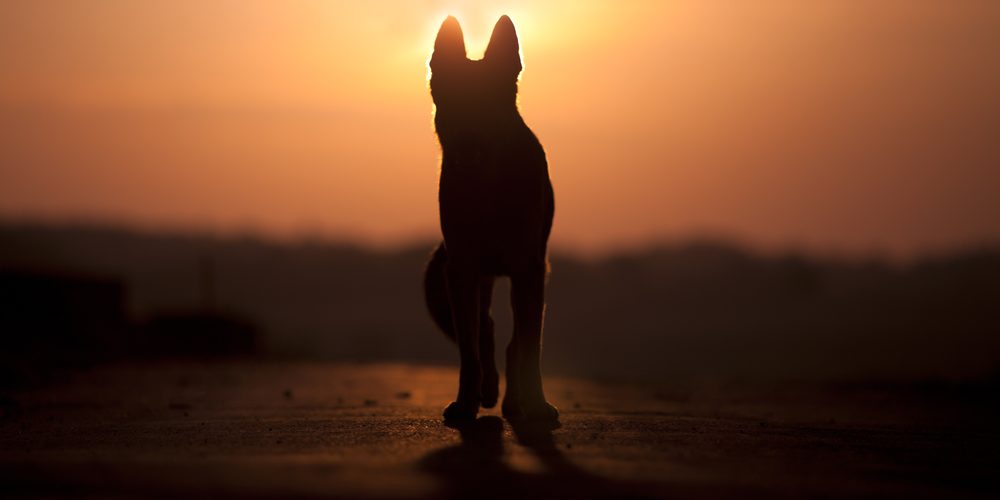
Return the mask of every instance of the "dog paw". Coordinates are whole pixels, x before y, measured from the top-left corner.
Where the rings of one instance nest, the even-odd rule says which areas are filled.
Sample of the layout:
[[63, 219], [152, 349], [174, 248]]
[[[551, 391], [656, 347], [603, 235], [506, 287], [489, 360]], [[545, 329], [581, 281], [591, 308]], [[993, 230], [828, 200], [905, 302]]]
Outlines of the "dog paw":
[[501, 406], [501, 413], [503, 417], [510, 421], [523, 420], [525, 415], [519, 402], [508, 396], [505, 397]]
[[543, 400], [539, 404], [527, 405], [522, 408], [526, 420], [537, 422], [558, 422], [559, 416], [559, 411], [555, 406]]
[[544, 400], [531, 404], [527, 404], [511, 399], [505, 398], [502, 407], [502, 413], [504, 417], [510, 421], [527, 422], [544, 422], [557, 423], [559, 418], [559, 412], [557, 408]]
[[471, 404], [460, 401], [455, 401], [448, 405], [448, 407], [444, 410], [443, 415], [446, 422], [451, 421], [461, 421], [474, 420], [477, 416], [479, 404]]

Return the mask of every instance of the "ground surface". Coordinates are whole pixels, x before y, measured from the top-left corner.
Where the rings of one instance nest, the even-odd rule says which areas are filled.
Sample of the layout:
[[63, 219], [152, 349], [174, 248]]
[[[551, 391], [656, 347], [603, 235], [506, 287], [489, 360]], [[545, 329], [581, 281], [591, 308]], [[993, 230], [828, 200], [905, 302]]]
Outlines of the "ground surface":
[[66, 377], [63, 382], [4, 395], [0, 431], [0, 496], [309, 497], [365, 498], [580, 497], [728, 498], [735, 497], [994, 497], [1000, 489], [996, 397], [955, 397], [950, 387], [914, 391], [891, 387], [826, 390], [783, 387], [781, 391], [704, 385], [666, 389], [606, 385], [556, 378], [547, 381], [549, 397], [562, 411], [561, 429], [513, 428], [489, 410], [476, 423], [456, 429], [443, 426], [439, 414], [453, 394], [457, 375], [454, 369], [397, 365], [357, 365], [228, 362], [211, 364], [169, 363], [104, 367]]

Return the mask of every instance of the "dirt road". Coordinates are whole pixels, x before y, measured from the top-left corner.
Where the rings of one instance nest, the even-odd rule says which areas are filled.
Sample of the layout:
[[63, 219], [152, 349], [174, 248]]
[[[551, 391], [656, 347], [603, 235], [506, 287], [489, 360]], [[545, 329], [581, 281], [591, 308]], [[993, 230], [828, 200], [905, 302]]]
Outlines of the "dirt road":
[[4, 395], [0, 435], [0, 495], [7, 497], [75, 496], [420, 498], [525, 497], [579, 498], [886, 497], [993, 497], [1000, 489], [1000, 435], [995, 431], [996, 396], [966, 400], [946, 387], [933, 394], [890, 387], [822, 390], [800, 386], [771, 390], [706, 385], [659, 388], [611, 385], [556, 378], [547, 381], [549, 397], [563, 411], [560, 429], [512, 427], [490, 410], [474, 423], [458, 429], [443, 426], [439, 412], [454, 394], [455, 369], [394, 364], [366, 365], [230, 362], [135, 364], [97, 368], [39, 388]]

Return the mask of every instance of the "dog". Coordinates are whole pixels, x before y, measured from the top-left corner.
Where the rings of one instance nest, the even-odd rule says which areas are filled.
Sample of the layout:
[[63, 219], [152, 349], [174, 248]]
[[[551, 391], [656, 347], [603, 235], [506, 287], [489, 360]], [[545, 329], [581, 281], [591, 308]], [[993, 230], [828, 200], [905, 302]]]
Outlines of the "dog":
[[506, 390], [501, 408], [505, 418], [512, 421], [558, 421], [558, 410], [545, 400], [540, 365], [546, 284], [548, 273], [547, 245], [554, 214], [554, 196], [543, 146], [521, 118], [517, 105], [518, 78], [522, 68], [516, 30], [508, 16], [502, 16], [495, 25], [483, 60], [467, 59], [462, 29], [455, 17], [448, 17], [439, 28], [430, 62], [430, 90], [435, 107], [434, 122], [442, 153], [439, 189], [440, 223], [444, 239], [434, 252], [426, 269], [424, 283], [426, 301], [437, 326], [458, 344], [461, 365], [457, 398], [444, 411], [445, 420], [474, 420], [480, 407], [493, 408], [499, 398], [499, 378], [494, 353], [494, 326], [490, 310], [494, 281], [499, 277], [510, 277], [514, 333], [506, 352]]

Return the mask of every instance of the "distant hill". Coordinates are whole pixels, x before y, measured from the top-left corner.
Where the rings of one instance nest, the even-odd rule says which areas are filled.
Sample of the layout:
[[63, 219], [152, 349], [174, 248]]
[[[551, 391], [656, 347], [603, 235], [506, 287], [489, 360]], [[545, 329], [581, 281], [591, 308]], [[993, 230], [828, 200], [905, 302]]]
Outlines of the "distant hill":
[[[973, 378], [996, 376], [1000, 367], [1000, 252], [990, 248], [928, 259], [902, 267], [879, 261], [824, 260], [802, 255], [758, 255], [724, 243], [696, 242], [589, 261], [554, 254], [543, 359], [548, 371], [602, 378], [658, 381], [732, 378], [818, 380]], [[433, 326], [422, 304], [422, 268], [433, 243], [422, 244], [391, 251], [375, 251], [350, 245], [329, 243], [282, 244], [255, 239], [144, 233], [109, 228], [0, 225], [0, 276], [80, 276], [120, 285], [123, 321], [135, 325], [190, 311], [219, 311], [252, 325], [260, 333], [255, 345], [261, 355], [342, 360], [398, 360], [455, 363], [456, 351]], [[510, 336], [505, 284], [495, 293], [499, 336], [504, 341]], [[34, 334], [30, 331], [3, 331], [6, 343]], [[4, 292], [21, 298], [18, 281], [8, 277]]]

